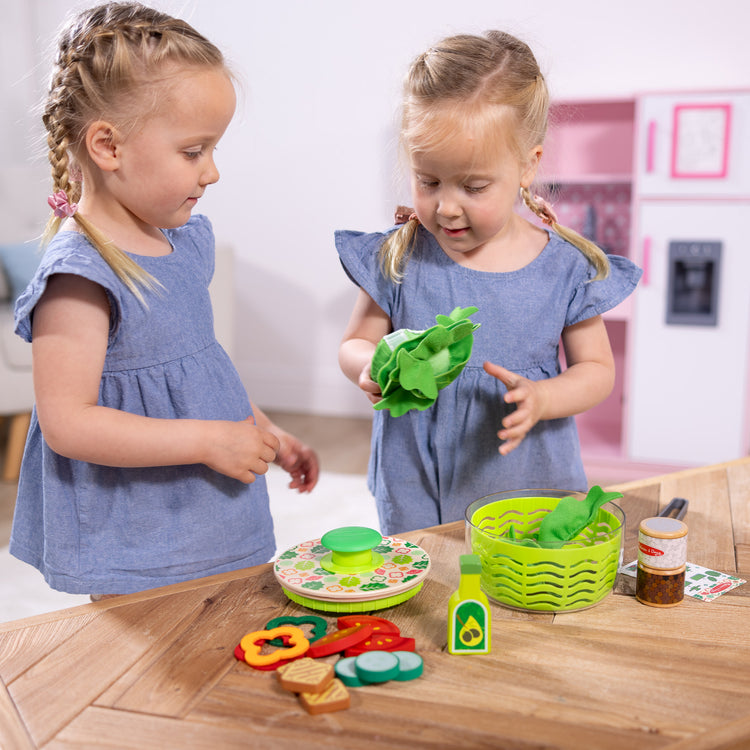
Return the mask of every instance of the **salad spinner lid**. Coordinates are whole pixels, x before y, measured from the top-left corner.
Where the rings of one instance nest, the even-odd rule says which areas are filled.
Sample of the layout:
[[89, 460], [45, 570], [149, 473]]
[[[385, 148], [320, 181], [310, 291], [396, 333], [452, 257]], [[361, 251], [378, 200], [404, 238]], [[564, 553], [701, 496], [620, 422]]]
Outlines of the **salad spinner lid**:
[[352, 526], [335, 529], [326, 533], [319, 539], [303, 542], [290, 548], [279, 556], [273, 566], [275, 576], [287, 595], [295, 601], [310, 607], [335, 611], [338, 603], [349, 604], [341, 611], [353, 611], [350, 606], [355, 605], [357, 611], [379, 608], [389, 601], [391, 606], [409, 598], [420, 588], [429, 570], [430, 563], [428, 554], [417, 545], [395, 537], [385, 536], [370, 528]]

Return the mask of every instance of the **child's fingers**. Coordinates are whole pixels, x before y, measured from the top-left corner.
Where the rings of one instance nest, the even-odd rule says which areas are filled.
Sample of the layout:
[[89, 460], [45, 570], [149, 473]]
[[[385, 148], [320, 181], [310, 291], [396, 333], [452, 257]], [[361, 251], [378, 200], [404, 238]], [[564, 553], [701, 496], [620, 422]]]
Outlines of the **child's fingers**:
[[507, 440], [499, 447], [499, 451], [501, 455], [507, 455], [517, 447], [522, 441], [522, 439], [516, 439], [514, 440]]
[[516, 386], [520, 376], [503, 367], [492, 362], [486, 361], [483, 365], [485, 372], [500, 380], [509, 389]]

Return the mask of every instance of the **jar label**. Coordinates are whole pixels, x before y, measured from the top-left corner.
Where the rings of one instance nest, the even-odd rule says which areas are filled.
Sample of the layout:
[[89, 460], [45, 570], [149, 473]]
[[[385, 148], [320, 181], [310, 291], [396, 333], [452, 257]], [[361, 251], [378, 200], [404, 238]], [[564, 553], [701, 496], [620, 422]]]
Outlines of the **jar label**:
[[638, 562], [656, 569], [676, 569], [686, 564], [687, 546], [687, 535], [676, 538], [660, 538], [649, 536], [639, 529]]

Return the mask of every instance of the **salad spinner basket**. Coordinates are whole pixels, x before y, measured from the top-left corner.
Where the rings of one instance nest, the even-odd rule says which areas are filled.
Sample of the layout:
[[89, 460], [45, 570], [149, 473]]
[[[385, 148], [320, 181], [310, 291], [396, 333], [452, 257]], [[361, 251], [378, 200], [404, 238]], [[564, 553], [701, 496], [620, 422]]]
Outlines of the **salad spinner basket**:
[[523, 546], [522, 539], [536, 536], [543, 517], [557, 506], [561, 498], [568, 496], [584, 498], [582, 493], [542, 489], [528, 489], [496, 493], [479, 499], [468, 506], [465, 517], [467, 546], [482, 562], [481, 585], [488, 596], [506, 606], [523, 610], [544, 611], [571, 611], [589, 607], [599, 602], [612, 590], [621, 560], [625, 514], [620, 507], [610, 501], [600, 507], [595, 518], [581, 533], [558, 549]]

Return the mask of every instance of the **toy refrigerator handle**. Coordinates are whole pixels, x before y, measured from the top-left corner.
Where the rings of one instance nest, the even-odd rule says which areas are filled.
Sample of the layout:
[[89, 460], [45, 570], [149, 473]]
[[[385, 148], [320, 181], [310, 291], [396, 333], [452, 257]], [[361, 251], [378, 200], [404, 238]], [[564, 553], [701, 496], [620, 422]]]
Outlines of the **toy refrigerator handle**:
[[652, 239], [649, 235], [643, 238], [641, 263], [643, 271], [641, 285], [645, 287], [649, 286], [650, 278], [650, 267], [651, 253]]
[[657, 120], [651, 120], [648, 124], [647, 132], [646, 153], [646, 166], [645, 164], [646, 173], [653, 173], [655, 165], [655, 152], [656, 140]]

